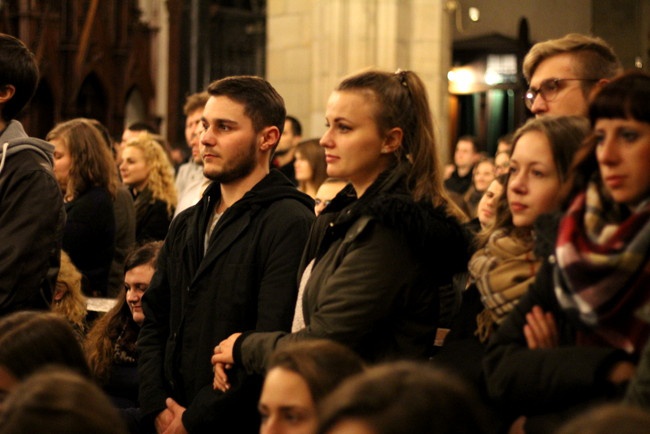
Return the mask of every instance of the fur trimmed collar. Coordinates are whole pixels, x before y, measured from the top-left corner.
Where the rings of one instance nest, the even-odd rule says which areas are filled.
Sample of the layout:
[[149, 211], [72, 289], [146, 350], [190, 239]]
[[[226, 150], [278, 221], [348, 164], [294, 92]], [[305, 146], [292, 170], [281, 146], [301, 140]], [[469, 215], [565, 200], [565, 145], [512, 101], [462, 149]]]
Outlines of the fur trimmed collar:
[[425, 201], [414, 202], [406, 187], [406, 172], [404, 167], [398, 166], [381, 174], [361, 198], [357, 199], [353, 188], [350, 184], [340, 192], [324, 212], [323, 216], [327, 225], [341, 237], [353, 223], [363, 216], [369, 217], [375, 221], [402, 234], [417, 254], [427, 257], [438, 256], [439, 250], [444, 250], [446, 255], [466, 264], [468, 259], [466, 239], [460, 224], [456, 218], [448, 215], [442, 207], [434, 207], [432, 203]]

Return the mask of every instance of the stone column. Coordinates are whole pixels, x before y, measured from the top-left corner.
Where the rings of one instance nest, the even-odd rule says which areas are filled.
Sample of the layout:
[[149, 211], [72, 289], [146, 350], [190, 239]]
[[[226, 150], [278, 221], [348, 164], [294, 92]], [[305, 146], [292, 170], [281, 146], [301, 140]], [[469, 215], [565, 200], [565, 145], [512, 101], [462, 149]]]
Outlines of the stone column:
[[[447, 72], [450, 66], [451, 54], [451, 31], [449, 17], [443, 8], [443, 0], [268, 0], [267, 78], [285, 98], [288, 112], [298, 117], [303, 124], [304, 138], [320, 136], [324, 130], [324, 107], [331, 90], [345, 76], [364, 68], [372, 67], [392, 71], [398, 68], [413, 70], [419, 74], [427, 86], [440, 144], [447, 143], [448, 119]], [[442, 161], [447, 161], [447, 146], [438, 145]]]

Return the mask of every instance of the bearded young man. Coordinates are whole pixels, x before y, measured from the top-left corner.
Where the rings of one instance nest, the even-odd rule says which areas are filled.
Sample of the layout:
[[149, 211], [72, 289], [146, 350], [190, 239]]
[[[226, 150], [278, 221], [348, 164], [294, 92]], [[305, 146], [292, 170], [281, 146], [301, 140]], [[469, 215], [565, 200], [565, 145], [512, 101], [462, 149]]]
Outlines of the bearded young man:
[[146, 420], [154, 421], [157, 432], [174, 433], [193, 432], [258, 432], [259, 423], [256, 407], [262, 378], [245, 377], [243, 371], [227, 393], [213, 391], [210, 357], [216, 344], [238, 330], [270, 331], [279, 329], [290, 330], [297, 291], [297, 269], [313, 218], [313, 200], [298, 191], [284, 175], [277, 171], [270, 171], [270, 157], [280, 138], [286, 114], [282, 98], [265, 79], [239, 75], [212, 82], [207, 90], [210, 95], [202, 115], [201, 151], [205, 176], [212, 180], [200, 202], [178, 216], [173, 222], [158, 261], [158, 269], [143, 299], [145, 319], [138, 342], [141, 410]]

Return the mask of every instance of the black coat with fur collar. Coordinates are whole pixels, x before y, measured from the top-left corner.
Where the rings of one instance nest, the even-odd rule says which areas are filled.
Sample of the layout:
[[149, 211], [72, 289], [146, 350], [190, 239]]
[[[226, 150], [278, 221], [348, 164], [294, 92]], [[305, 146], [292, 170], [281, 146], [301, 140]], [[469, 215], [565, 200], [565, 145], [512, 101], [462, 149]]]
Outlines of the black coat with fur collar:
[[405, 175], [398, 168], [380, 176], [361, 198], [357, 199], [351, 186], [346, 187], [315, 222], [303, 259], [303, 269], [314, 260], [314, 265], [305, 288], [302, 306], [306, 327], [296, 333], [251, 333], [240, 338], [235, 347], [235, 359], [252, 372], [262, 372], [270, 354], [276, 346], [308, 338], [328, 338], [349, 346], [369, 362], [405, 358], [424, 358], [431, 353], [439, 312], [438, 287], [450, 282], [453, 274], [465, 268], [467, 263], [467, 247], [459, 222], [429, 203], [414, 202], [405, 187]]

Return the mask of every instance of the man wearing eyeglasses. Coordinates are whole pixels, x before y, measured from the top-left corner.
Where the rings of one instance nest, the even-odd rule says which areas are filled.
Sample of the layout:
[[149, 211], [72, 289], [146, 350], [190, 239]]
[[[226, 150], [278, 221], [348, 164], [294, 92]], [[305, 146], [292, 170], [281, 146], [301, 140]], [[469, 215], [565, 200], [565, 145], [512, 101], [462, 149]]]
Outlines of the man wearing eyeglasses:
[[523, 67], [524, 75], [529, 84], [525, 97], [526, 106], [535, 116], [550, 115], [575, 115], [586, 116], [590, 96], [595, 89], [605, 84], [623, 70], [614, 50], [602, 39], [574, 33], [558, 39], [549, 40], [535, 44], [524, 58]]

